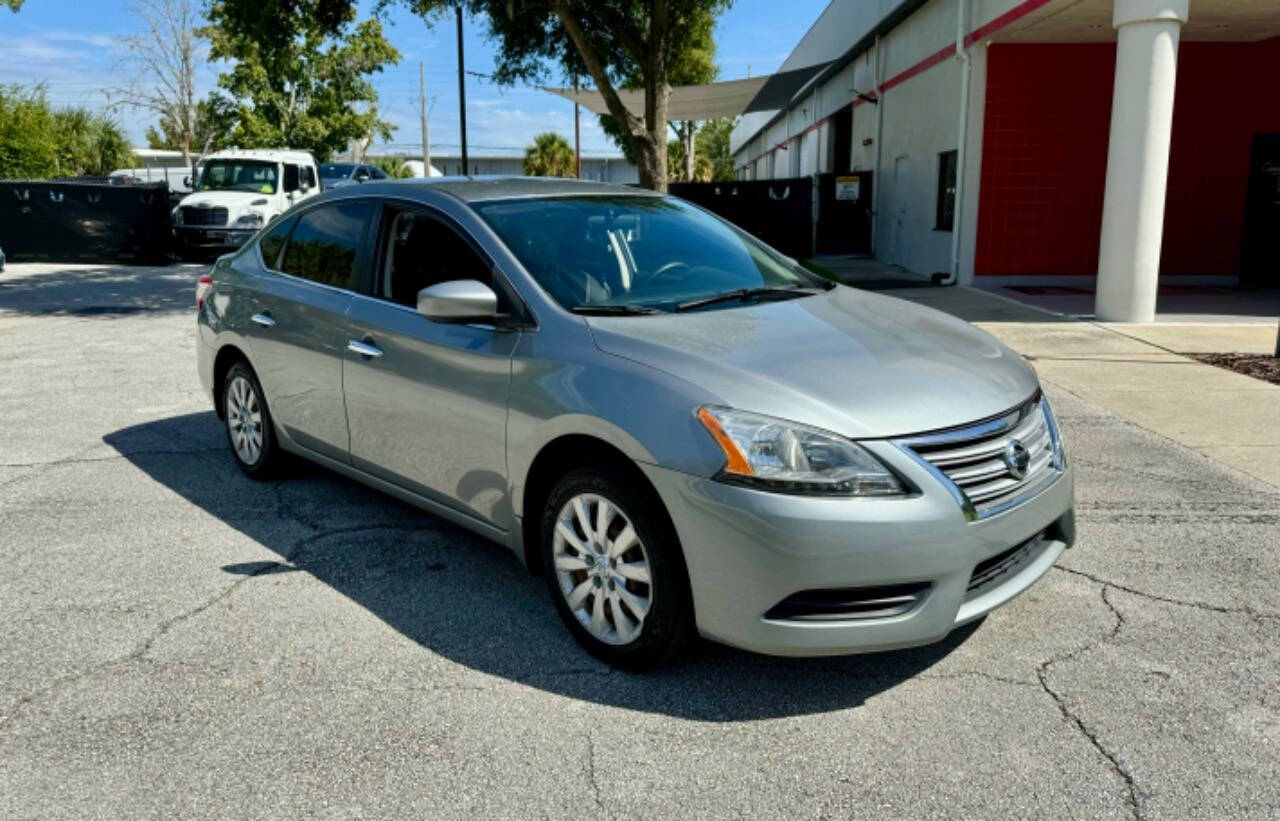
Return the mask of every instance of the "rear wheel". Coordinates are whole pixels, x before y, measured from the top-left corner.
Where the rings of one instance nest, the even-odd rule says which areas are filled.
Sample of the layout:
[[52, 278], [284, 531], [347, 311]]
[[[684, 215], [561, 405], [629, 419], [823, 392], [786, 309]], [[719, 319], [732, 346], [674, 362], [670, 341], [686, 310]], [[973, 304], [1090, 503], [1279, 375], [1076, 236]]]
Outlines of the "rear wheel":
[[243, 362], [236, 362], [228, 371], [224, 380], [223, 409], [228, 441], [237, 464], [244, 473], [253, 478], [266, 478], [277, 466], [280, 459], [270, 415], [261, 386], [251, 368]]
[[562, 620], [583, 647], [603, 661], [627, 669], [647, 669], [677, 657], [693, 635], [693, 613], [679, 543], [659, 500], [647, 489], [621, 475], [595, 468], [576, 471], [562, 478], [552, 490], [542, 514], [542, 544], [545, 578]]

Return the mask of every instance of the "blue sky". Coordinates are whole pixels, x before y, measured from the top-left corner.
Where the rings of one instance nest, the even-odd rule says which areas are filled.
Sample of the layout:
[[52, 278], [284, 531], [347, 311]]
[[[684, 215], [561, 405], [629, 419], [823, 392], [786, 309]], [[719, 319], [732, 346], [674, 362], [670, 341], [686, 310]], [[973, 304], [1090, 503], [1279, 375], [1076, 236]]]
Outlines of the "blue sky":
[[[106, 88], [126, 83], [128, 72], [121, 66], [117, 38], [141, 27], [129, 11], [133, 0], [28, 0], [17, 15], [0, 8], [0, 83], [45, 84], [54, 103], [104, 108]], [[391, 13], [386, 35], [403, 55], [401, 63], [374, 77], [382, 111], [398, 128], [389, 149], [417, 152], [421, 141], [418, 120], [418, 61], [424, 61], [433, 153], [456, 152], [459, 141], [455, 34], [452, 21], [430, 30], [423, 21], [396, 8]], [[716, 31], [721, 79], [734, 79], [775, 70], [827, 5], [829, 0], [786, 0], [786, 14], [779, 14], [778, 0], [738, 0], [719, 20]], [[469, 148], [477, 154], [488, 149], [519, 149], [530, 143], [534, 134], [551, 129], [572, 138], [572, 104], [527, 86], [503, 89], [469, 75], [467, 82]], [[482, 21], [466, 20], [465, 49], [467, 69], [487, 73], [494, 64], [495, 45], [486, 40]], [[616, 149], [599, 128], [594, 115], [584, 111], [582, 136], [583, 154], [615, 153]], [[112, 113], [140, 146], [144, 132], [154, 118], [146, 112], [120, 110]], [[198, 79], [201, 94], [214, 87], [219, 67], [210, 63]]]

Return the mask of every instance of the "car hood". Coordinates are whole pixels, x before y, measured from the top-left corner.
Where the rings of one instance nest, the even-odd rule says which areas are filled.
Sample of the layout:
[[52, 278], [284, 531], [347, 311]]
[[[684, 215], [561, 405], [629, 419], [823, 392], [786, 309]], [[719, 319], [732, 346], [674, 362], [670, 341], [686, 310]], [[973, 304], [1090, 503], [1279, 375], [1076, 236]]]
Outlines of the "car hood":
[[949, 315], [901, 300], [842, 287], [814, 296], [735, 308], [635, 317], [589, 317], [587, 322], [600, 350], [636, 361], [704, 388], [712, 402], [810, 424], [852, 437], [873, 438], [898, 436], [960, 425], [1001, 413], [1029, 398], [1037, 388], [1037, 377], [1023, 359], [987, 333]]
[[209, 191], [190, 194], [181, 200], [180, 207], [225, 207], [234, 212], [239, 209], [247, 209], [256, 201], [262, 199], [271, 199], [274, 195], [255, 192], [231, 191]]

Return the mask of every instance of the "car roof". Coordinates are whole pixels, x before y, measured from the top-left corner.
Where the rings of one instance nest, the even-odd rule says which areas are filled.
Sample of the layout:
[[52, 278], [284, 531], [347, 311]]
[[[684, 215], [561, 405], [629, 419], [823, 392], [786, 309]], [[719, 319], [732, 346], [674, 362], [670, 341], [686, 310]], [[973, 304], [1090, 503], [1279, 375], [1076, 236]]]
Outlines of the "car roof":
[[386, 183], [401, 191], [407, 186], [445, 192], [468, 203], [507, 199], [571, 196], [614, 196], [623, 195], [646, 196], [661, 196], [654, 192], [630, 186], [572, 179], [547, 177], [503, 176], [438, 177], [401, 179]]

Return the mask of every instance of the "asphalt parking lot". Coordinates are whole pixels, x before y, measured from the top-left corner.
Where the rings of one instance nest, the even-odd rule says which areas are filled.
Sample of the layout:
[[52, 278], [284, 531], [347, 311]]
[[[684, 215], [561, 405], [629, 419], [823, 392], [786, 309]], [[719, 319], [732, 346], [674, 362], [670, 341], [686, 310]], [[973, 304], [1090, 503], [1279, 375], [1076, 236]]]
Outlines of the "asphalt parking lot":
[[703, 643], [686, 663], [648, 676], [614, 672], [582, 654], [559, 623], [543, 587], [506, 550], [324, 470], [303, 467], [273, 484], [252, 483], [237, 471], [195, 371], [193, 288], [199, 267], [11, 266], [0, 278], [0, 582], [0, 811], [4, 818], [88, 816], [873, 816], [1274, 816], [1280, 812], [1280, 492], [1049, 385], [1078, 475], [1079, 541], [1040, 584], [1002, 610], [936, 646], [881, 655], [811, 660], [771, 659]]

